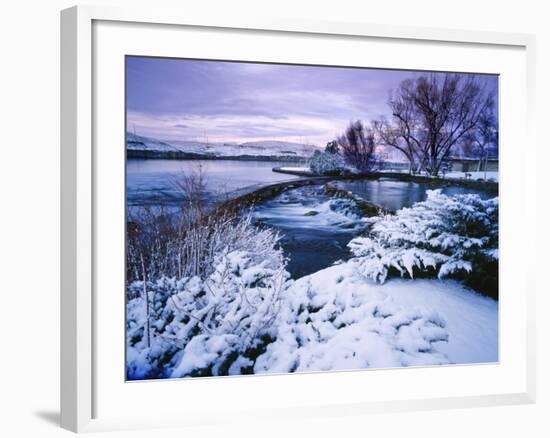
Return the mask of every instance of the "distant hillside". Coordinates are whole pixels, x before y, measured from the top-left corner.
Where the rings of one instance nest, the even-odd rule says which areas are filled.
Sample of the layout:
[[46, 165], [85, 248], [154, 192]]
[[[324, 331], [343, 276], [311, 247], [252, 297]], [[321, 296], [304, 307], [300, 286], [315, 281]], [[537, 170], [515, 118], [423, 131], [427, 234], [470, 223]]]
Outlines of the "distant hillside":
[[280, 141], [268, 141], [246, 142], [241, 144], [231, 143], [207, 143], [187, 141], [163, 141], [156, 139], [127, 133], [127, 156], [131, 158], [169, 158], [192, 159], [231, 159], [254, 160], [293, 161], [302, 161], [312, 156], [315, 150], [319, 150], [315, 146], [304, 144]]

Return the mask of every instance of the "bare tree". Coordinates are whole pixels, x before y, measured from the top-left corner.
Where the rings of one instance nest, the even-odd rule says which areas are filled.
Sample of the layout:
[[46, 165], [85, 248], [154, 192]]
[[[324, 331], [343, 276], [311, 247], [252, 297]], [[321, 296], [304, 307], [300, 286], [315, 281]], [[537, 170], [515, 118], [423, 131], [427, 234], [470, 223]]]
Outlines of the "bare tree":
[[474, 75], [456, 74], [430, 74], [402, 81], [398, 88], [390, 95], [389, 104], [392, 112], [393, 124], [381, 124], [379, 131], [384, 144], [401, 150], [411, 162], [411, 170], [419, 169], [433, 176], [437, 176], [451, 149], [461, 141], [479, 125], [483, 115], [491, 111], [494, 104], [493, 96], [479, 82]]
[[471, 148], [471, 150], [479, 160], [478, 167], [478, 171], [482, 171], [482, 166], [483, 160], [487, 157], [489, 145], [493, 145], [498, 146], [498, 130], [496, 118], [491, 108], [489, 108], [481, 114], [479, 121], [475, 128], [465, 136], [465, 143], [463, 147], [469, 144]]
[[379, 162], [376, 158], [375, 149], [376, 144], [375, 141], [374, 130], [365, 128], [362, 121], [358, 120], [349, 124], [344, 134], [338, 137], [337, 142], [343, 156], [346, 162], [357, 169], [361, 174], [368, 174], [377, 170]]
[[386, 118], [381, 120], [373, 122], [373, 126], [376, 132], [381, 145], [395, 148], [404, 154], [409, 162], [409, 173], [412, 174], [417, 173], [418, 169], [418, 163], [420, 160], [419, 153], [419, 149], [412, 136], [410, 126], [413, 122], [405, 123], [399, 120], [393, 125], [388, 122]]

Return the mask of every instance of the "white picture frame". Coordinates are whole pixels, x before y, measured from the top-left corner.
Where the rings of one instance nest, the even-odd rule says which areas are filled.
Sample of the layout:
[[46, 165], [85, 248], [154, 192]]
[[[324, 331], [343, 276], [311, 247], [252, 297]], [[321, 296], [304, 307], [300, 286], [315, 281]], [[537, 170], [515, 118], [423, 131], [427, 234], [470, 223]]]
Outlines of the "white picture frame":
[[[104, 415], [101, 400], [105, 400], [103, 365], [97, 353], [103, 346], [105, 323], [98, 332], [98, 311], [106, 300], [97, 301], [97, 288], [103, 281], [100, 266], [102, 246], [97, 240], [101, 219], [102, 186], [106, 180], [105, 153], [98, 156], [95, 143], [102, 135], [94, 124], [102, 118], [98, 112], [104, 101], [95, 92], [103, 70], [95, 64], [103, 49], [101, 33], [94, 27], [101, 23], [124, 25], [148, 27], [150, 35], [182, 28], [199, 30], [204, 34], [236, 30], [251, 42], [264, 32], [276, 38], [291, 36], [298, 38], [319, 37], [349, 38], [355, 41], [383, 41], [387, 44], [440, 45], [451, 44], [469, 49], [475, 48], [514, 53], [523, 61], [515, 67], [525, 81], [515, 85], [523, 119], [517, 135], [524, 134], [526, 154], [536, 154], [532, 122], [534, 118], [534, 37], [530, 35], [375, 25], [363, 23], [316, 22], [303, 19], [242, 18], [228, 22], [221, 17], [197, 15], [188, 10], [166, 11], [154, 8], [142, 10], [89, 6], [77, 6], [61, 12], [61, 379], [61, 426], [75, 432], [201, 424], [207, 421], [206, 406], [199, 401], [196, 413], [191, 415], [181, 407], [169, 412], [160, 407], [149, 415], [112, 414]], [[534, 274], [527, 265], [520, 265], [513, 278], [520, 291], [518, 303], [506, 302], [504, 306], [520, 305], [525, 311], [519, 317], [519, 333], [511, 340], [518, 363], [512, 372], [514, 385], [499, 387], [503, 374], [479, 394], [467, 389], [446, 393], [444, 387], [440, 392], [418, 397], [413, 392], [397, 391], [388, 398], [377, 396], [373, 398], [347, 397], [345, 391], [335, 395], [331, 401], [315, 395], [300, 398], [293, 406], [276, 397], [271, 407], [263, 409], [243, 404], [240, 409], [227, 413], [214, 409], [216, 421], [240, 418], [292, 418], [319, 415], [365, 414], [371, 412], [393, 412], [420, 409], [432, 409], [530, 403], [535, 401], [535, 343]], [[233, 391], [241, 385], [245, 394], [252, 386], [268, 388], [318, 385], [323, 374], [292, 376], [292, 380], [276, 376], [210, 379], [196, 379], [191, 383], [196, 391]], [[535, 173], [521, 166], [513, 173], [520, 182], [517, 186], [502, 184], [501, 189], [511, 202], [524, 197], [534, 205]], [[373, 371], [331, 373], [327, 385], [348, 384], [368, 372], [372, 382]], [[482, 373], [497, 375], [499, 369], [480, 366], [462, 367], [460, 375], [483, 379]], [[439, 374], [438, 378], [445, 379], [449, 372], [430, 368], [411, 371], [417, 379], [429, 379], [431, 375]], [[521, 211], [514, 213], [534, 227], [536, 209]], [[108, 56], [117, 56], [125, 50], [117, 41], [117, 30], [107, 34], [116, 49]], [[120, 374], [121, 386], [132, 387], [131, 396], [135, 397], [145, 386], [125, 382]], [[158, 391], [148, 384], [147, 390], [160, 394], [176, 382], [161, 382]], [[107, 322], [113, 326], [124, 323], [123, 314], [114, 312], [116, 321]], [[513, 322], [504, 319], [508, 312], [502, 312], [501, 329]], [[534, 247], [534, 236], [528, 236], [523, 245]], [[114, 392], [107, 394], [115, 403], [121, 403]], [[407, 374], [394, 374], [392, 378], [407, 380]], [[115, 122], [123, 109], [116, 105]], [[509, 249], [521, 245], [510, 241]], [[502, 209], [501, 218], [512, 210]], [[511, 219], [509, 230], [518, 225]], [[504, 369], [508, 366], [505, 361], [497, 365]], [[254, 379], [254, 385], [246, 384], [247, 379]], [[120, 202], [120, 197], [109, 202]]]

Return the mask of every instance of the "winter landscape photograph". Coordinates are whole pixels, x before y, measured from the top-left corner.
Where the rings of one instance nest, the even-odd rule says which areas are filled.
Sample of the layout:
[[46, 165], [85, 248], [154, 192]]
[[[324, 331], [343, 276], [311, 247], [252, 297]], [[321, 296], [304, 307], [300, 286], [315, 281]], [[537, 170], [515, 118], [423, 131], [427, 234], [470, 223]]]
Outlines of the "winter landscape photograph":
[[321, 66], [126, 56], [126, 67], [126, 379], [141, 380], [259, 374], [316, 372], [495, 363], [499, 361], [499, 153], [498, 76], [486, 74], [379, 69], [345, 66]]

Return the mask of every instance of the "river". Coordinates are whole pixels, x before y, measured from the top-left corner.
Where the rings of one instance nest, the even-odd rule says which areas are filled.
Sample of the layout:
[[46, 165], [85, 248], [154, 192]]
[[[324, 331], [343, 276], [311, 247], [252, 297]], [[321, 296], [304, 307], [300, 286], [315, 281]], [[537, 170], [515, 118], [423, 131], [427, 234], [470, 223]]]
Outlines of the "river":
[[[289, 190], [255, 207], [254, 216], [258, 224], [270, 226], [280, 231], [282, 237], [281, 244], [289, 260], [287, 268], [294, 279], [318, 271], [350, 256], [347, 245], [350, 240], [364, 230], [364, 224], [360, 219], [360, 215], [351, 201], [331, 198], [324, 192], [322, 184]], [[232, 192], [248, 187], [265, 185], [295, 179], [299, 177], [272, 172], [272, 168], [283, 164], [269, 161], [251, 161], [223, 160], [201, 161], [193, 160], [129, 159], [127, 166], [127, 201], [130, 208], [151, 205], [179, 206], [185, 198], [177, 188], [177, 180], [202, 168], [206, 182], [206, 190], [210, 199], [217, 200]], [[434, 184], [399, 181], [387, 177], [376, 180], [358, 181], [339, 181], [335, 183], [341, 188], [350, 191], [373, 203], [392, 210], [410, 206], [425, 199], [427, 190], [437, 188]], [[468, 193], [474, 193], [486, 198], [493, 196], [482, 191], [456, 186], [448, 185], [442, 188], [443, 193], [450, 195]]]

